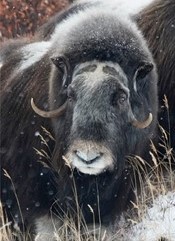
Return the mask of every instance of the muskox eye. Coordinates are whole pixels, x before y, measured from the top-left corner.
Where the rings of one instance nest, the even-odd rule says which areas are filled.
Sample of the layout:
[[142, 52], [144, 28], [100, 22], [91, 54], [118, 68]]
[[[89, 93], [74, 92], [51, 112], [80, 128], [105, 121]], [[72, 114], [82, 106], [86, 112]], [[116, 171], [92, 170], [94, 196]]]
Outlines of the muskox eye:
[[112, 94], [111, 101], [112, 105], [117, 106], [115, 105], [120, 104], [121, 105], [125, 103], [127, 99], [127, 95], [124, 91], [120, 91], [120, 92]]
[[121, 104], [123, 104], [127, 99], [127, 95], [124, 93], [120, 93], [118, 98], [118, 102]]

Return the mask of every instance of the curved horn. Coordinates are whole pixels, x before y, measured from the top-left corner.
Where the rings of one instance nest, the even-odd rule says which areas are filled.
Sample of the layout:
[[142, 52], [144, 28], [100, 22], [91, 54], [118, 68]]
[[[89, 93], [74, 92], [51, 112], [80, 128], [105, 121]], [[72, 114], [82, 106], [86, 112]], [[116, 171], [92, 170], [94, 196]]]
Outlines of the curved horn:
[[141, 122], [137, 120], [136, 119], [134, 116], [132, 121], [133, 122], [131, 122], [134, 127], [138, 128], [143, 129], [149, 126], [151, 123], [153, 119], [153, 117], [152, 113], [149, 113], [149, 115], [147, 119], [145, 121]]
[[50, 111], [45, 111], [38, 108], [35, 104], [33, 98], [31, 98], [31, 104], [32, 108], [36, 114], [40, 115], [41, 117], [48, 118], [53, 118], [61, 116], [64, 112], [66, 108], [67, 102], [65, 102], [62, 106], [61, 105], [58, 109]]

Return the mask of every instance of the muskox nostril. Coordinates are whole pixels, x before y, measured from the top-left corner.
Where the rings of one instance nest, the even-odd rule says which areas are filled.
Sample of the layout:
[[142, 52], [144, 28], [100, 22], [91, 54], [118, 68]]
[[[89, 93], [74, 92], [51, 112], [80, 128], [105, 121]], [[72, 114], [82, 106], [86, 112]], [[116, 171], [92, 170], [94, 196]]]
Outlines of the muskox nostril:
[[78, 158], [79, 159], [83, 162], [87, 164], [90, 164], [98, 160], [98, 159], [104, 154], [95, 152], [91, 151], [93, 152], [89, 151], [87, 152], [83, 151], [77, 150], [76, 149], [75, 154]]

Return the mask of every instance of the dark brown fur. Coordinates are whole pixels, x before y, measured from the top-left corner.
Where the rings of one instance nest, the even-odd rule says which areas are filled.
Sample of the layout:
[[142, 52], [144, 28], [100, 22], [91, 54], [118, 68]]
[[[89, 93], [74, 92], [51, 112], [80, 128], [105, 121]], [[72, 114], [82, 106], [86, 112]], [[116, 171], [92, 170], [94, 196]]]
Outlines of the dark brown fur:
[[[148, 43], [148, 45], [153, 54], [153, 56], [157, 65], [159, 79], [158, 81], [160, 110], [159, 119], [160, 123], [167, 131], [171, 133], [171, 144], [175, 149], [175, 0], [160, 0], [154, 2], [148, 7], [142, 11], [138, 19], [138, 23]], [[164, 104], [164, 94], [167, 97], [169, 106], [169, 113], [167, 113], [167, 109], [161, 108]], [[170, 124], [171, 128], [169, 131], [169, 125]]]

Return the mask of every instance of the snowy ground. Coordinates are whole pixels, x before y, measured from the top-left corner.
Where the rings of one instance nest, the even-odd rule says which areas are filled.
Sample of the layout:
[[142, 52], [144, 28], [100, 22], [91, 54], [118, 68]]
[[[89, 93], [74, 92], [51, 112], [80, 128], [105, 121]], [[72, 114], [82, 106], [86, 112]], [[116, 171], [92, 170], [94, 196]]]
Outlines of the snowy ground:
[[160, 240], [175, 241], [175, 192], [170, 192], [163, 196], [161, 195], [156, 199], [155, 200], [150, 208], [149, 207], [145, 216], [141, 222], [136, 224], [137, 225], [132, 226], [125, 238], [125, 240], [130, 241], [156, 241]]

